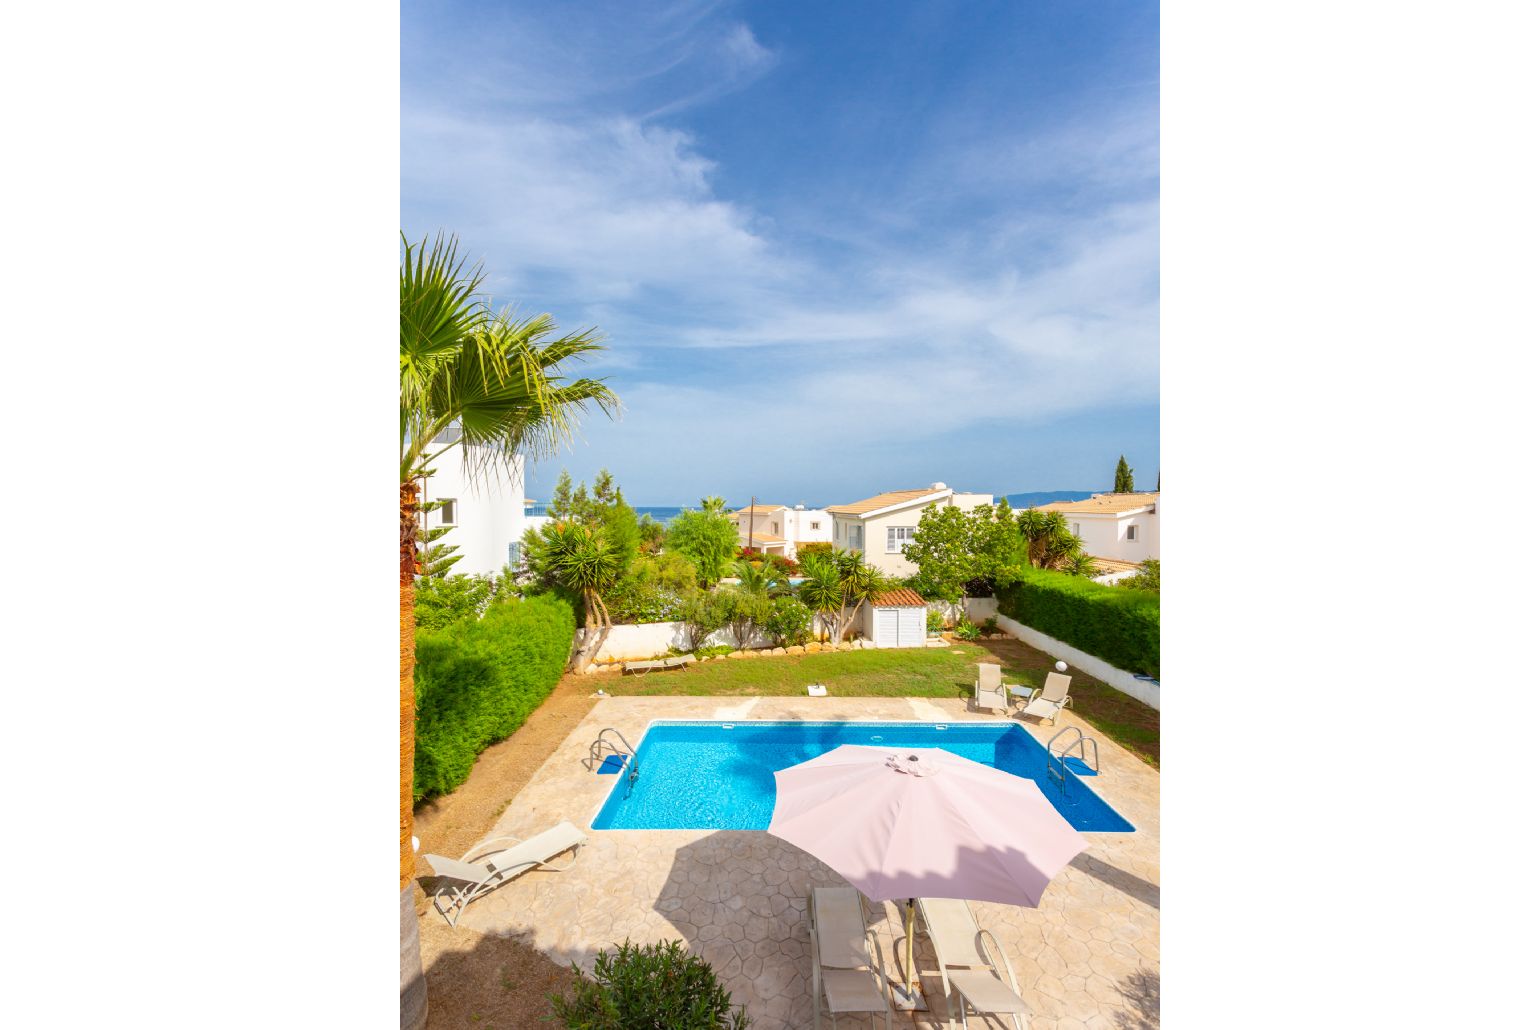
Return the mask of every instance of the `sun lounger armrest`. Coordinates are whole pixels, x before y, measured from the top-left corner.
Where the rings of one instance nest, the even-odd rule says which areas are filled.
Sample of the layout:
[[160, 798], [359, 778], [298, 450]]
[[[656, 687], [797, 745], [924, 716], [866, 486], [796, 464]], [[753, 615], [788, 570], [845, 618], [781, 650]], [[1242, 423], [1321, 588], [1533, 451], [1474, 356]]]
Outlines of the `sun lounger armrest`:
[[[980, 941], [992, 946], [993, 950], [999, 957], [999, 963], [1004, 965], [1010, 987], [1020, 997], [1020, 988], [1007, 954], [1001, 946], [998, 940], [989, 930], [981, 928], [979, 932]], [[984, 949], [987, 955], [989, 950]]]
[[1027, 700], [1028, 705], [1039, 698], [1041, 695], [1044, 688], [1038, 687], [1033, 689]]

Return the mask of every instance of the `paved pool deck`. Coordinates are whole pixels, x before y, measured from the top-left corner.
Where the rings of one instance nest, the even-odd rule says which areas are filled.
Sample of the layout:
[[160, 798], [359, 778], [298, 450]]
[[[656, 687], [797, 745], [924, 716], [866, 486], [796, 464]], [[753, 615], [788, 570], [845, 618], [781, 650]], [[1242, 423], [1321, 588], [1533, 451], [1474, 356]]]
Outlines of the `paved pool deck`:
[[[604, 727], [613, 726], [636, 744], [652, 719], [920, 720], [930, 722], [1000, 719], [999, 713], [972, 711], [969, 702], [955, 699], [624, 697], [601, 700], [510, 803], [489, 835], [531, 836], [566, 818], [590, 837], [573, 869], [564, 873], [535, 871], [468, 907], [460, 924], [488, 933], [519, 936], [563, 965], [573, 961], [591, 971], [594, 954], [626, 938], [640, 943], [675, 938], [711, 962], [737, 1002], [746, 1006], [757, 1030], [811, 1027], [810, 953], [804, 908], [810, 886], [844, 885], [843, 878], [801, 850], [760, 831], [595, 831], [589, 826], [616, 777], [596, 775], [584, 767], [590, 743]], [[1132, 754], [1098, 735], [1070, 711], [1053, 726], [1015, 717], [1041, 743], [1065, 725], [1077, 725], [1099, 740], [1102, 771], [1089, 784], [1137, 828], [1131, 833], [1084, 833], [1091, 846], [1054, 879], [1037, 909], [973, 902], [980, 924], [1000, 938], [1029, 1005], [1033, 1030], [1158, 1026], [1159, 928], [1159, 773]], [[903, 916], [897, 903], [872, 906], [889, 973], [896, 974]], [[895, 1015], [894, 1027], [946, 1027], [938, 978], [923, 978], [933, 1012]], [[933, 964], [931, 951], [920, 937], [920, 968]], [[846, 1016], [840, 1026], [869, 1025], [863, 1017]]]

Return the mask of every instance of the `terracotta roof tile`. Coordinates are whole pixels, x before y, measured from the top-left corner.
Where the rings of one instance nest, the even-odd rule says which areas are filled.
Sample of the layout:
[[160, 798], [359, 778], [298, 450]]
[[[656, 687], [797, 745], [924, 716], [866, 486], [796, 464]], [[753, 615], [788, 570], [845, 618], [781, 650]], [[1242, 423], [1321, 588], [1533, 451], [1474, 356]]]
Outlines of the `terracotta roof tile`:
[[1101, 557], [1092, 555], [1092, 560], [1094, 565], [1104, 574], [1127, 571], [1134, 571], [1140, 569], [1140, 563]]
[[748, 506], [728, 514], [733, 516], [746, 515], [752, 511], [756, 516], [769, 514], [786, 509], [784, 505], [772, 505], [758, 504], [756, 505]]
[[1159, 492], [1145, 492], [1147, 493], [1098, 494], [1087, 500], [1070, 502], [1055, 502], [1038, 506], [1039, 511], [1081, 514], [1119, 514], [1138, 510], [1157, 503], [1159, 496]]
[[847, 504], [830, 506], [824, 509], [832, 514], [849, 515], [857, 515], [936, 493], [943, 492], [930, 488], [913, 490], [892, 491]]
[[873, 607], [924, 607], [927, 603], [917, 592], [908, 588], [901, 588], [877, 595], [872, 600]]

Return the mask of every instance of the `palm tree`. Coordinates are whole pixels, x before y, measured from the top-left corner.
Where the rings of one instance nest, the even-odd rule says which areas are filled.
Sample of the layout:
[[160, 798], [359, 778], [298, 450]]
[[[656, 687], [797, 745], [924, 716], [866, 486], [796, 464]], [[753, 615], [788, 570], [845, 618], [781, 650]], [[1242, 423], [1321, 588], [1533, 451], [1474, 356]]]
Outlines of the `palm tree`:
[[1028, 509], [1019, 516], [1018, 526], [1027, 544], [1030, 563], [1035, 567], [1049, 569], [1059, 569], [1081, 552], [1080, 542], [1070, 530], [1062, 512], [1044, 512], [1034, 509]]
[[604, 541], [602, 529], [578, 522], [564, 522], [551, 525], [543, 535], [542, 545], [549, 568], [559, 584], [583, 599], [585, 611], [584, 643], [573, 660], [573, 668], [582, 669], [602, 644], [612, 624], [602, 595], [613, 587], [623, 571], [622, 557]]
[[769, 562], [757, 563], [741, 558], [734, 563], [734, 572], [744, 590], [755, 595], [768, 598], [785, 594], [790, 592], [790, 587], [785, 577]]
[[868, 602], [891, 586], [889, 579], [873, 566], [866, 564], [860, 555], [850, 551], [836, 550], [826, 555], [820, 551], [810, 554], [802, 566], [804, 580], [799, 591], [799, 598], [817, 613], [831, 633], [831, 642], [838, 643], [848, 631], [863, 603]]
[[509, 313], [495, 314], [475, 297], [484, 279], [479, 266], [467, 269], [455, 239], [439, 234], [430, 247], [427, 239], [413, 246], [403, 237], [400, 303], [400, 830], [400, 870], [403, 941], [403, 1027], [426, 1023], [426, 1000], [418, 948], [411, 888], [415, 861], [411, 845], [415, 708], [414, 580], [418, 570], [418, 476], [449, 449], [459, 445], [468, 472], [484, 477], [505, 474], [519, 454], [537, 456], [550, 453], [569, 438], [577, 417], [591, 401], [612, 417], [619, 405], [612, 391], [596, 379], [565, 380], [562, 363], [602, 349], [594, 330], [548, 339], [556, 330], [548, 314], [520, 320]]

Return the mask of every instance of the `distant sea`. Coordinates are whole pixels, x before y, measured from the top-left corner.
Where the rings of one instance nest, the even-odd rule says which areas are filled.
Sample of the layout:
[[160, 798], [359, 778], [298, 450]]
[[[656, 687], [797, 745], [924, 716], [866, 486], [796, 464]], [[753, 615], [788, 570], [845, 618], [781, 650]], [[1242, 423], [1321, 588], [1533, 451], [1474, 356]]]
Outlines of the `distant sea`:
[[[1071, 501], [1087, 499], [1093, 495], [1094, 491], [1038, 491], [1005, 495], [1012, 507], [1020, 509], [1058, 501]], [[656, 521], [667, 526], [686, 506], [633, 506], [638, 516], [649, 515]], [[526, 509], [529, 515], [547, 515], [545, 503], [538, 503]], [[729, 505], [729, 510], [737, 510], [746, 505]], [[821, 506], [809, 504], [807, 508], [817, 508]]]

